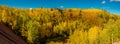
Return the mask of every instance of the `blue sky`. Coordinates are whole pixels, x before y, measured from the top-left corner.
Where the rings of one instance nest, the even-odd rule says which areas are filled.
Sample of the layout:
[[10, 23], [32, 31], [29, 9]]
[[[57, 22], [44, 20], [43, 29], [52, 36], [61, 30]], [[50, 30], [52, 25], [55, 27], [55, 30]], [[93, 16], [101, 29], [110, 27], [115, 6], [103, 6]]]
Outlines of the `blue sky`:
[[12, 7], [23, 8], [38, 8], [42, 7], [47, 8], [95, 8], [104, 9], [110, 12], [111, 13], [116, 14], [120, 14], [120, 0], [0, 0], [0, 5], [4, 5]]

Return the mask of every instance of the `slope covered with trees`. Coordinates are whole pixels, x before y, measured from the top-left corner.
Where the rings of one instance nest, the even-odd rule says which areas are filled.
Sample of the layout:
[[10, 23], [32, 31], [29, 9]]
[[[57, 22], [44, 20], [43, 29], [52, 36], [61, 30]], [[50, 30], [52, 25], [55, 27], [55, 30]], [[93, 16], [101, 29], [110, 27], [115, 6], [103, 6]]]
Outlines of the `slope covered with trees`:
[[2, 22], [8, 27], [13, 30], [13, 31], [24, 39], [29, 44], [60, 44], [68, 43], [69, 44], [112, 44], [113, 42], [120, 41], [120, 37], [119, 32], [120, 34], [120, 17], [119, 15], [115, 15], [108, 12], [104, 10], [96, 9], [82, 9], [74, 8], [66, 9], [62, 10], [57, 8], [42, 8], [28, 9], [12, 8], [11, 8], [4, 6], [0, 6], [0, 22]]

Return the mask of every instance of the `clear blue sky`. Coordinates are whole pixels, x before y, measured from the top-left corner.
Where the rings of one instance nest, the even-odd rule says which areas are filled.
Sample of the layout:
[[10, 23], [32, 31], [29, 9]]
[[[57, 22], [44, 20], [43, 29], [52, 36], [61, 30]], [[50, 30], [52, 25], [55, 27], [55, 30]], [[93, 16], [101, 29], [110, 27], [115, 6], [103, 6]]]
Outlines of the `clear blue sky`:
[[116, 14], [120, 14], [120, 0], [0, 0], [0, 5], [4, 5], [12, 7], [23, 8], [37, 8], [41, 7], [48, 8], [95, 8], [104, 9], [112, 13]]

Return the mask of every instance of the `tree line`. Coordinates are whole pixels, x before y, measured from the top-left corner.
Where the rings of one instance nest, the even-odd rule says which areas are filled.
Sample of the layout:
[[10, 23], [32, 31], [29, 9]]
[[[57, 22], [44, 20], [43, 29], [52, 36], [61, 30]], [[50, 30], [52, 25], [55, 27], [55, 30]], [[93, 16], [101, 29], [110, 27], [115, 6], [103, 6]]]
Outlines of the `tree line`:
[[72, 8], [61, 10], [63, 9], [55, 8], [37, 8], [30, 10], [32, 9], [24, 9], [16, 8], [12, 8], [5, 6], [0, 6], [0, 21], [4, 23], [5, 25], [11, 29], [17, 34], [23, 38], [28, 44], [62, 44], [66, 43], [71, 44], [112, 44], [113, 42], [120, 41], [120, 34], [119, 36], [120, 30], [120, 17], [119, 15], [115, 15], [108, 12], [104, 10], [96, 9], [86, 9]]

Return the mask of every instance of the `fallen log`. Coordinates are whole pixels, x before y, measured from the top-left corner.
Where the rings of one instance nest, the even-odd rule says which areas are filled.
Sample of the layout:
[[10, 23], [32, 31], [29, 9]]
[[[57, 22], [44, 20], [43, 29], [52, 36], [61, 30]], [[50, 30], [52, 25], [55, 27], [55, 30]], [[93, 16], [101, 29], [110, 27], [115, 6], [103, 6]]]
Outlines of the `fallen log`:
[[4, 25], [5, 24], [0, 23], [0, 44], [27, 44], [22, 38], [18, 36], [10, 29]]

